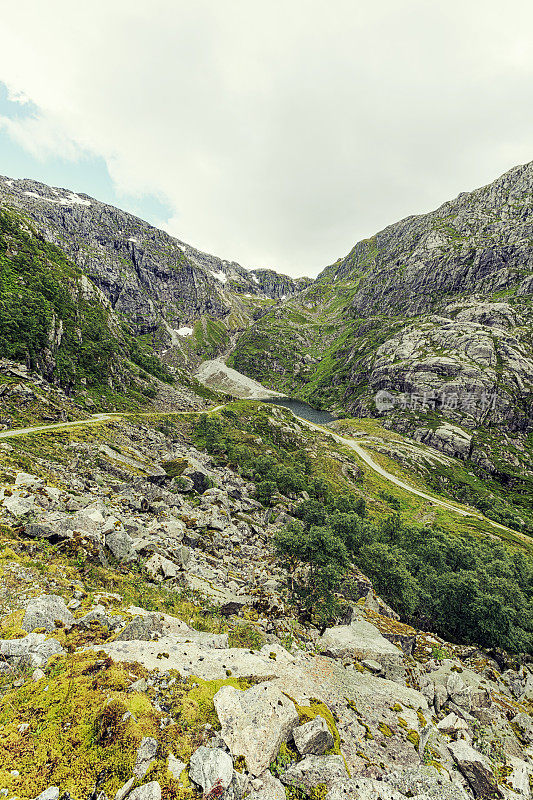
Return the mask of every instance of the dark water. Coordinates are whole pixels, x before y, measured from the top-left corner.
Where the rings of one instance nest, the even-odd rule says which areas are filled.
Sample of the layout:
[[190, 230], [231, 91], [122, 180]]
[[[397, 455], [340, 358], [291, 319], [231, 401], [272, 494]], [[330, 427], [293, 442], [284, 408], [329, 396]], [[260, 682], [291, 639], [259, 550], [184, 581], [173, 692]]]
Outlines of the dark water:
[[337, 419], [333, 415], [326, 411], [317, 410], [306, 403], [298, 400], [278, 398], [264, 399], [263, 402], [282, 406], [291, 410], [296, 416], [312, 422], [316, 424], [325, 425]]

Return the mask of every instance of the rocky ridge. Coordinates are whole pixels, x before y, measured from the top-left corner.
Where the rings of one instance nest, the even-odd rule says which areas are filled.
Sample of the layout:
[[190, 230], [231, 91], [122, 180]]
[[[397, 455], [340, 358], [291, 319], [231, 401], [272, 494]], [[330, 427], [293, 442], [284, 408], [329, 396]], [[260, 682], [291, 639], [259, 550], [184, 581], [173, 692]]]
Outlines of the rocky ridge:
[[[286, 608], [281, 573], [270, 544], [273, 531], [291, 519], [291, 498], [280, 498], [275, 515], [254, 499], [253, 485], [174, 434], [140, 421], [125, 421], [110, 427], [111, 435], [74, 436], [61, 447], [61, 457], [37, 457], [41, 475], [6, 469], [0, 501], [3, 529], [15, 532], [3, 541], [1, 593], [3, 608], [1, 651], [4, 702], [0, 702], [1, 739], [9, 743], [0, 772], [9, 799], [57, 798], [65, 791], [76, 800], [88, 780], [100, 799], [157, 800], [162, 797], [267, 800], [295, 797], [377, 800], [455, 800], [530, 797], [530, 777], [533, 771], [531, 720], [533, 677], [531, 667], [499, 654], [498, 659], [474, 646], [457, 646], [401, 623], [360, 574], [348, 616], [323, 632], [297, 623]], [[25, 745], [41, 735], [34, 707], [64, 708], [61, 738], [69, 744], [69, 726], [78, 737], [60, 682], [64, 663], [66, 679], [77, 689], [65, 697], [85, 696], [99, 748], [97, 760], [82, 780], [74, 765], [66, 772], [60, 759], [50, 774], [62, 777], [58, 784], [33, 774]], [[144, 587], [132, 604], [118, 580], [133, 571], [135, 585]], [[199, 590], [218, 616], [199, 616], [190, 600]], [[163, 599], [167, 611], [138, 603], [145, 591]], [[128, 756], [118, 769], [109, 758], [115, 739]], [[98, 564], [117, 591], [99, 583], [91, 564]], [[288, 428], [284, 412], [272, 408], [273, 423]], [[44, 553], [49, 563], [41, 573], [35, 566]], [[83, 765], [86, 751], [77, 742], [77, 757]], [[94, 708], [89, 703], [90, 692], [97, 692]], [[11, 444], [0, 445], [8, 457]]]

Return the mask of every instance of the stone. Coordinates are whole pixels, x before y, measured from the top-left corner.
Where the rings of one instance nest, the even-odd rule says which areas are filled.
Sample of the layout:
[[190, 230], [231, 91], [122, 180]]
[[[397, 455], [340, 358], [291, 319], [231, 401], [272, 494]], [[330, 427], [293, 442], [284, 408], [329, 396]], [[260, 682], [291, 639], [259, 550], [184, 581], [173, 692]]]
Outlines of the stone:
[[187, 765], [171, 753], [169, 753], [167, 763], [167, 768], [170, 773], [175, 780], [179, 780], [181, 774]]
[[342, 756], [337, 755], [323, 756], [307, 755], [302, 761], [293, 764], [281, 774], [280, 779], [284, 784], [302, 789], [308, 793], [310, 789], [325, 784], [329, 790], [338, 780], [347, 780], [349, 776]]
[[286, 793], [283, 784], [267, 770], [259, 778], [252, 781], [252, 790], [245, 800], [286, 800]]
[[135, 778], [140, 779], [144, 777], [150, 766], [156, 756], [158, 748], [158, 741], [152, 737], [144, 737], [141, 742], [137, 751], [135, 765], [133, 770]]
[[15, 486], [19, 488], [38, 489], [44, 487], [45, 483], [44, 480], [34, 475], [22, 472], [18, 472], [16, 476], [15, 481]]
[[33, 682], [37, 682], [42, 679], [45, 675], [44, 671], [42, 669], [38, 668], [37, 667], [32, 674], [32, 680]]
[[403, 654], [401, 650], [383, 637], [377, 628], [364, 620], [355, 618], [350, 625], [337, 626], [327, 629], [318, 641], [317, 647], [328, 656], [341, 659], [356, 659], [362, 661], [368, 659], [374, 660], [382, 666], [386, 677], [396, 677], [403, 672]]
[[136, 560], [137, 554], [133, 544], [132, 538], [124, 531], [119, 530], [107, 534], [105, 538], [105, 543], [107, 547], [118, 561], [123, 562], [130, 562]]
[[287, 740], [299, 720], [294, 704], [276, 687], [268, 683], [261, 683], [245, 691], [240, 691], [230, 686], [223, 686], [214, 697], [214, 705], [222, 727], [220, 735], [234, 756], [244, 756], [248, 770], [253, 776], [258, 776], [265, 771], [277, 755], [281, 744]]
[[451, 712], [437, 724], [437, 729], [442, 732], [451, 735], [459, 732], [468, 730], [468, 724], [455, 713]]
[[[35, 800], [57, 800], [60, 794], [59, 787], [55, 786], [51, 786], [36, 797]], [[67, 793], [67, 797], [70, 798], [70, 797]]]
[[503, 797], [489, 763], [487, 759], [463, 740], [450, 743], [448, 746], [458, 767], [468, 782], [476, 798], [480, 798], [480, 800], [497, 800]]
[[37, 507], [33, 498], [34, 497], [22, 497], [15, 493], [10, 496], [4, 497], [2, 503], [12, 516], [19, 518], [31, 513], [35, 511]]
[[191, 780], [202, 788], [204, 795], [208, 795], [215, 786], [224, 790], [228, 788], [232, 782], [233, 778], [233, 762], [231, 756], [223, 750], [219, 748], [210, 748], [201, 746], [192, 754], [189, 765], [189, 776]]
[[45, 634], [31, 633], [22, 639], [0, 640], [0, 656], [9, 663], [19, 667], [24, 666], [36, 668], [45, 666], [53, 655], [64, 653], [65, 651], [57, 640], [52, 638], [47, 639]]
[[58, 800], [60, 792], [59, 787], [55, 786], [51, 786], [36, 797], [35, 800]]
[[323, 717], [317, 715], [315, 718], [304, 724], [294, 728], [293, 733], [294, 742], [299, 753], [303, 756], [308, 754], [319, 755], [323, 755], [327, 749], [331, 748], [334, 744], [334, 739]]
[[55, 595], [43, 595], [29, 600], [21, 626], [25, 630], [31, 633], [36, 629], [42, 628], [50, 633], [56, 630], [56, 620], [62, 623], [67, 630], [72, 626], [75, 620], [72, 614], [67, 607], [62, 597]]
[[114, 641], [150, 641], [154, 634], [161, 634], [163, 629], [162, 621], [159, 615], [154, 613], [143, 616], [137, 616], [122, 629], [115, 638]]
[[123, 800], [129, 793], [133, 786], [135, 782], [135, 777], [131, 777], [116, 793], [114, 800]]
[[521, 712], [514, 717], [513, 716], [512, 722], [519, 730], [521, 736], [527, 744], [533, 744], [533, 718], [528, 714], [524, 712]]
[[135, 789], [127, 796], [129, 800], [161, 800], [161, 789], [160, 784], [155, 780]]
[[337, 780], [331, 787], [326, 796], [326, 800], [405, 800], [405, 796], [396, 791], [382, 782], [373, 779], [361, 777], [348, 780]]
[[180, 574], [180, 570], [176, 564], [165, 557], [157, 553], [156, 553], [146, 561], [144, 568], [151, 578], [155, 580], [164, 580], [174, 578]]

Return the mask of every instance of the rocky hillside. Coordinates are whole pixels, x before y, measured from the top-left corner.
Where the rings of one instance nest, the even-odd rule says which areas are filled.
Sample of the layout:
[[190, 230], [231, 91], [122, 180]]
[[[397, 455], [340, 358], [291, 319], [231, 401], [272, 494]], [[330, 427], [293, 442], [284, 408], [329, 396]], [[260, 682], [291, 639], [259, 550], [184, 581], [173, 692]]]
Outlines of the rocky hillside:
[[357, 244], [346, 257], [327, 268], [310, 288], [262, 317], [239, 338], [230, 362], [232, 366], [274, 388], [355, 416], [376, 415], [394, 428], [471, 463], [476, 474], [490, 476], [518, 493], [532, 497], [533, 351], [532, 327], [533, 319], [533, 163], [513, 169], [493, 183], [474, 192], [462, 194], [430, 214], [408, 218]]
[[[529, 650], [524, 624], [531, 601], [531, 557], [516, 541], [508, 551], [483, 530], [459, 533], [460, 518], [455, 515], [450, 528], [427, 527], [427, 504], [419, 509], [426, 526], [400, 531], [389, 514], [405, 496], [380, 496], [372, 476], [331, 440], [302, 426], [283, 409], [240, 401], [210, 414], [132, 415], [2, 439], [2, 488], [0, 492], [0, 787], [7, 800], [89, 800], [306, 800], [517, 800], [531, 797], [533, 674], [529, 657], [476, 643], [472, 632], [504, 642], [514, 627]], [[311, 573], [327, 595], [328, 566], [298, 544], [297, 525], [305, 526], [309, 540], [331, 542], [331, 566], [344, 548], [351, 553], [331, 604], [323, 605], [324, 594], [294, 594], [295, 586], [312, 590]], [[445, 639], [430, 621], [429, 591], [422, 591], [418, 608], [412, 605], [413, 593], [433, 569], [445, 596], [443, 624], [460, 621], [454, 644]], [[364, 562], [388, 593], [383, 600], [357, 565]], [[395, 598], [419, 624], [409, 626], [386, 601]], [[291, 530], [291, 551], [280, 548]], [[456, 542], [446, 555], [448, 533]], [[493, 612], [506, 602], [504, 615]]]
[[59, 246], [64, 253], [107, 299], [113, 312], [136, 336], [145, 335], [153, 348], [169, 362], [178, 364], [216, 355], [226, 348], [230, 332], [243, 328], [277, 301], [292, 296], [310, 283], [307, 279], [293, 279], [268, 270], [248, 271], [239, 265], [199, 251], [183, 242], [131, 215], [88, 196], [52, 187], [30, 180], [14, 180], [2, 176], [0, 180], [0, 206], [20, 211], [45, 240]]

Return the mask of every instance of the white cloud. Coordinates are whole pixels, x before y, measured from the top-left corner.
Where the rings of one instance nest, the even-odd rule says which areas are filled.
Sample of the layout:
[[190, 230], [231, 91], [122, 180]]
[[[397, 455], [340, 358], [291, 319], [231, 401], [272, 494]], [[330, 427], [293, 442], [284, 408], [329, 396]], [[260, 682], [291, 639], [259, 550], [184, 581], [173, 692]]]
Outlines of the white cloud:
[[529, 0], [511, 0], [504, 6], [491, 0], [449, 0], [445, 5], [419, 0], [378, 0], [374, 5], [335, 0], [327, 4], [316, 0], [195, 0], [94, 0], [88, 5], [57, 0], [21, 0], [3, 8], [0, 35], [0, 76], [16, 98], [33, 103], [38, 111], [27, 119], [2, 120], [2, 128], [40, 159], [56, 153], [74, 159], [87, 152], [104, 157], [119, 191], [137, 194], [149, 192], [165, 197], [175, 211], [168, 229], [190, 244], [251, 266], [271, 266], [297, 274], [312, 274], [348, 251], [355, 241], [406, 215], [428, 210], [461, 191], [489, 181], [516, 163], [531, 159], [533, 51], [530, 46], [533, 10]]

